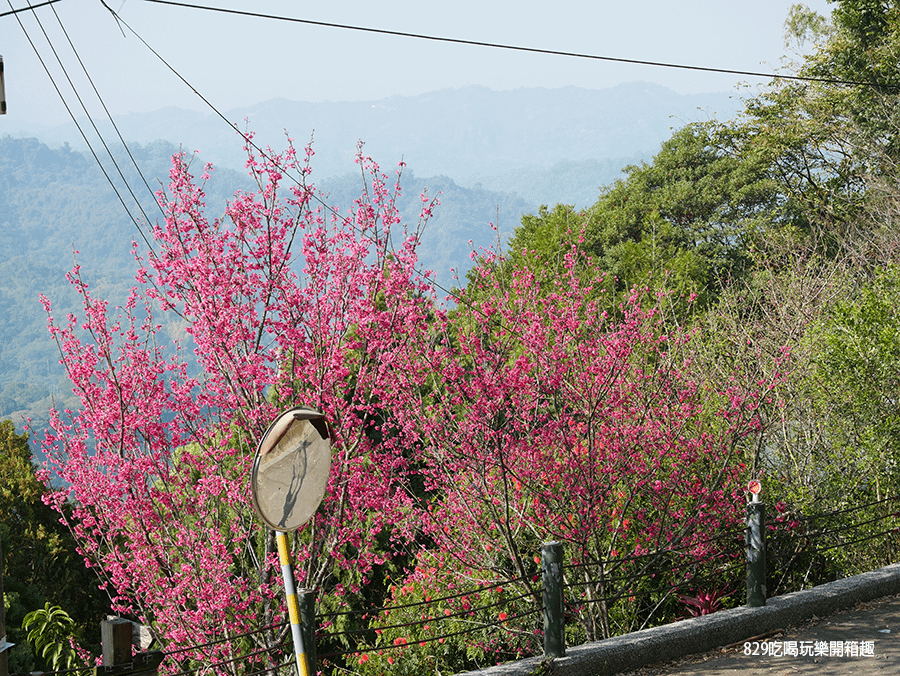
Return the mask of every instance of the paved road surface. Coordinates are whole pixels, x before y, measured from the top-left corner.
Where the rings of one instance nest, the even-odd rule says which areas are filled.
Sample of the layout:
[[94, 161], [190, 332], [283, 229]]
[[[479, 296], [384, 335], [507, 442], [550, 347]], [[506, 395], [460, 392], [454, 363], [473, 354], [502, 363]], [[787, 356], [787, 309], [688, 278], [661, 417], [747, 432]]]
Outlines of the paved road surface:
[[[639, 670], [628, 672], [628, 676], [721, 676], [737, 674], [744, 676], [804, 676], [809, 675], [840, 676], [866, 676], [900, 674], [900, 596], [891, 596], [858, 605], [854, 608], [823, 618], [816, 618], [800, 626], [758, 638], [747, 645], [742, 643], [698, 656], [689, 657], [674, 663], [652, 665]], [[870, 652], [872, 656], [846, 656], [846, 651]], [[797, 655], [784, 655], [785, 642], [790, 650], [796, 643]], [[831, 655], [843, 651], [845, 656]]]

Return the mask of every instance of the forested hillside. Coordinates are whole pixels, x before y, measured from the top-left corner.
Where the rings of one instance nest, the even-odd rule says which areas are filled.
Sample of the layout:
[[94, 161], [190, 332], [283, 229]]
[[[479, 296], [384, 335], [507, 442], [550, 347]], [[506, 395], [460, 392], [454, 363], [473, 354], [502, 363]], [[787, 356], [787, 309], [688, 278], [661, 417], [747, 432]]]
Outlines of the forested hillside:
[[[58, 404], [71, 403], [71, 386], [60, 368], [58, 351], [46, 330], [47, 317], [39, 302], [40, 293], [55, 297], [62, 313], [78, 310], [78, 298], [65, 276], [78, 263], [88, 283], [106, 293], [113, 303], [123, 303], [134, 274], [134, 259], [131, 253], [132, 241], [142, 239], [93, 158], [64, 147], [55, 151], [33, 139], [0, 139], [0, 240], [2, 244], [0, 298], [0, 415], [13, 418], [18, 426], [25, 415], [45, 424], [52, 397]], [[153, 189], [160, 188], [159, 177], [166, 178], [174, 148], [161, 142], [131, 149]], [[246, 180], [225, 169], [208, 186], [211, 199], [221, 202]], [[131, 186], [141, 185], [140, 177], [123, 152], [118, 159]], [[153, 218], [159, 215], [146, 188], [140, 198], [145, 212]], [[135, 204], [118, 176], [112, 175], [129, 205]]]
[[[43, 425], [52, 400], [58, 405], [73, 403], [70, 384], [59, 366], [59, 354], [46, 329], [47, 316], [37, 299], [43, 294], [53, 299], [58, 314], [77, 310], [80, 301], [65, 276], [77, 263], [86, 282], [116, 305], [124, 303], [136, 272], [131, 243], [136, 240], [139, 252], [146, 252], [145, 242], [93, 158], [65, 147], [55, 150], [33, 139], [0, 138], [0, 272], [4, 281], [0, 289], [0, 417], [10, 417], [20, 426], [26, 416]], [[402, 177], [402, 196], [398, 204], [404, 219], [415, 225], [418, 218], [419, 195], [424, 191], [442, 202], [423, 235], [421, 266], [433, 271], [440, 284], [448, 290], [455, 284], [452, 269], [467, 271], [473, 246], [488, 246], [498, 235], [491, 228], [491, 223], [508, 236], [523, 214], [535, 208], [514, 195], [461, 187], [447, 177], [421, 179], [408, 170]], [[137, 164], [154, 191], [167, 186], [172, 154], [178, 149], [164, 142], [130, 147]], [[248, 176], [216, 167], [205, 187], [212, 217], [240, 189], [251, 185]], [[326, 180], [322, 185], [328, 204], [348, 210], [362, 187], [362, 176], [357, 172]], [[161, 217], [129, 158], [122, 151], [118, 161], [130, 186], [143, 188], [139, 195], [144, 213], [153, 222]], [[112, 177], [129, 208], [134, 201], [112, 168]], [[201, 159], [194, 159], [193, 170], [200, 174]], [[170, 337], [182, 337], [180, 323]]]

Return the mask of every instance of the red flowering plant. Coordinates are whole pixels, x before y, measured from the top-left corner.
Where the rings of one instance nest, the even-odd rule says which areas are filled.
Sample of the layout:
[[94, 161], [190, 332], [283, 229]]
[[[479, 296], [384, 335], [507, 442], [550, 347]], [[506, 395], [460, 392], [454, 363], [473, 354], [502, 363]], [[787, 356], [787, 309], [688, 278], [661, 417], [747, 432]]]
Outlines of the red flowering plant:
[[678, 596], [679, 600], [686, 606], [689, 613], [692, 617], [697, 617], [713, 613], [723, 608], [723, 600], [733, 593], [726, 589], [718, 589], [709, 591], [701, 591], [697, 592], [696, 596]]
[[486, 583], [494, 574], [489, 570], [473, 570], [463, 577], [454, 565], [447, 565], [456, 554], [424, 549], [418, 556], [414, 566], [391, 585], [384, 606], [371, 615], [367, 639], [357, 642], [358, 651], [347, 665], [364, 674], [389, 674], [453, 673], [472, 668], [485, 667], [540, 652], [542, 617], [515, 587], [511, 589], [498, 582]]

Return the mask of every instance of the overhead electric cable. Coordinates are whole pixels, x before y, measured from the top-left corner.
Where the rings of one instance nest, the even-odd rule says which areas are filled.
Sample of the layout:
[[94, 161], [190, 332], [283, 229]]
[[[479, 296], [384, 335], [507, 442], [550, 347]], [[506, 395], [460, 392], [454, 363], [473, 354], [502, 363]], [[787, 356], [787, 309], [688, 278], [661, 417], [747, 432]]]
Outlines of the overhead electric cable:
[[[57, 61], [61, 70], [86, 116], [88, 121], [91, 125], [129, 193], [143, 216], [145, 221], [149, 224], [150, 220], [139, 201], [112, 152], [96, 124], [90, 114], [87, 107], [74, 84], [62, 60], [53, 44], [38, 15], [34, 12], [34, 17], [52, 52]], [[80, 58], [75, 51], [79, 63], [85, 68]], [[74, 46], [69, 40], [70, 45], [75, 52]], [[55, 15], [55, 8], [51, 8]], [[59, 26], [63, 27], [61, 21]], [[89, 74], [87, 79], [91, 80]], [[58, 14], [56, 19], [59, 21]], [[133, 219], [136, 225], [137, 221]]]
[[[99, 159], [95, 151], [61, 91], [49, 69], [17, 13], [16, 18], [29, 43], [51, 82], [66, 110], [85, 142], [91, 154], [115, 193], [123, 207], [148, 247], [152, 250], [150, 243], [131, 211], [126, 204], [118, 189]], [[8, 4], [12, 8], [11, 0], [7, 0]]]
[[[235, 124], [230, 121], [207, 99], [189, 82], [176, 70], [126, 22], [103, 0], [100, 0], [101, 4], [111, 13], [120, 26], [124, 25], [139, 40], [177, 77], [223, 120], [231, 127], [240, 133]], [[241, 134], [254, 148], [265, 156], [269, 157], [245, 135]]]
[[249, 17], [260, 18], [324, 27], [449, 43], [541, 54], [629, 64], [745, 76], [850, 85], [886, 87], [900, 87], [900, 84], [847, 80], [831, 78], [788, 75], [755, 71], [730, 69], [615, 57], [490, 42], [438, 36], [320, 21], [240, 10], [229, 9], [168, 0], [144, 0], [147, 2]]
[[2, 17], [17, 14], [17, 13], [29, 11], [40, 7], [53, 4], [62, 0], [47, 0], [47, 1], [39, 3], [33, 5], [29, 4], [29, 6], [24, 8], [14, 9], [10, 2], [11, 11], [4, 12], [0, 13], [0, 17]]
[[[158, 201], [153, 190], [150, 186], [107, 107], [70, 37], [55, 9], [51, 8], [56, 19], [92, 88], [126, 152], [153, 200], [165, 218], [165, 213]], [[145, 219], [150, 220], [144, 212]], [[123, 175], [123, 180], [125, 180], [127, 186], [127, 181]]]

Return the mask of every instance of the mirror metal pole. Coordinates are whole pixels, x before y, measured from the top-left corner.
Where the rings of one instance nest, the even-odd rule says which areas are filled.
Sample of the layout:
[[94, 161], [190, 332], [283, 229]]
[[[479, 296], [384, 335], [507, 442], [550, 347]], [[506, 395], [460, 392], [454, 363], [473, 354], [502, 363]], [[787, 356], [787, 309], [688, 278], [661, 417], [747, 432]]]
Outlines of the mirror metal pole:
[[299, 607], [287, 544], [286, 532], [276, 531], [276, 538], [286, 595], [298, 672], [298, 676], [309, 676], [307, 660], [303, 639]]

